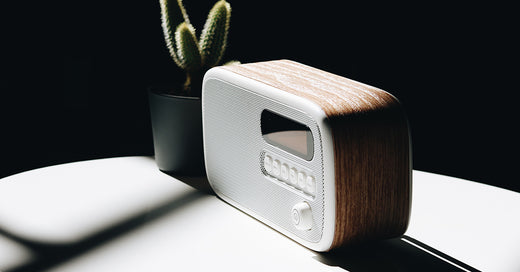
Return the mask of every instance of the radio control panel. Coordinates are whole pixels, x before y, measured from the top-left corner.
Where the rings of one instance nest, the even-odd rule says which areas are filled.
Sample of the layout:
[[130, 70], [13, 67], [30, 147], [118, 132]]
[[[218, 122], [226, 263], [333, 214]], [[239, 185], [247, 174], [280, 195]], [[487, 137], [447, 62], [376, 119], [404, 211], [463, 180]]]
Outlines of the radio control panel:
[[309, 170], [295, 164], [287, 160], [268, 152], [265, 152], [261, 161], [261, 167], [265, 175], [298, 190], [311, 197], [315, 197], [316, 189], [316, 181], [312, 171]]

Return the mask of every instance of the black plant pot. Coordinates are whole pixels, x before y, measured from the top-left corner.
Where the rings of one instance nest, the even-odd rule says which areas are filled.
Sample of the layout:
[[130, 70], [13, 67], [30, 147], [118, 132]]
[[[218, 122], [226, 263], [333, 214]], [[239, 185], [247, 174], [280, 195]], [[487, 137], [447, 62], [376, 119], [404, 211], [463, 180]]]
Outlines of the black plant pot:
[[149, 98], [153, 136], [155, 157], [156, 164], [160, 170], [169, 174], [192, 175], [205, 175], [203, 148], [201, 99], [193, 97], [176, 96], [168, 94], [159, 90], [149, 89]]

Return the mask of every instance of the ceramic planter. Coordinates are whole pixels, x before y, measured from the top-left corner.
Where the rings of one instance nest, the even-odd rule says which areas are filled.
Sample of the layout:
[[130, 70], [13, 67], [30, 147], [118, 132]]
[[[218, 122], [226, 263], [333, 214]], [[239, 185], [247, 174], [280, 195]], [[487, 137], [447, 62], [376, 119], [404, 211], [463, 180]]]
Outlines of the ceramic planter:
[[156, 164], [160, 170], [169, 174], [205, 175], [203, 150], [202, 127], [201, 99], [193, 97], [176, 96], [152, 89], [149, 92], [149, 98], [154, 147]]

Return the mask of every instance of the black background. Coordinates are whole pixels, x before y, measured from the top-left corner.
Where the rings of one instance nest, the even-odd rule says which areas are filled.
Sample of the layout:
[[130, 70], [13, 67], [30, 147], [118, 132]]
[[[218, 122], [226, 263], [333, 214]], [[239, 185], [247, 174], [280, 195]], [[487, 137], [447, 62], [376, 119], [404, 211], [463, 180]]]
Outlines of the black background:
[[[269, 0], [265, 1], [230, 1], [233, 9], [229, 44], [225, 59], [249, 62], [287, 58], [384, 89], [398, 97], [404, 105], [412, 128], [414, 169], [454, 176], [520, 191], [516, 174], [518, 143], [517, 114], [518, 86], [515, 81], [518, 76], [518, 22], [514, 19], [513, 6], [490, 5], [482, 1], [453, 4], [406, 3], [331, 1], [310, 2]], [[2, 8], [2, 61], [0, 123], [0, 152], [1, 156], [0, 177], [39, 167], [80, 160], [129, 155], [153, 155], [153, 149], [146, 89], [151, 86], [172, 86], [183, 81], [184, 76], [169, 57], [162, 35], [158, 0], [127, 1], [93, 0], [89, 1], [47, 2], [13, 1]], [[192, 23], [199, 32], [214, 1], [192, 0], [185, 3]]]

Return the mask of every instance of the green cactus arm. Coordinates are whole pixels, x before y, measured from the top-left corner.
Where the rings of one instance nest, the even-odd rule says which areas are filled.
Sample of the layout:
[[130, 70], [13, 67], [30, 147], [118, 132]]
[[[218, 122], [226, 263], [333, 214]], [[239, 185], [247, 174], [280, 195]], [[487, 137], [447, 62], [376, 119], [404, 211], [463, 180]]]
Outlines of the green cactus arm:
[[177, 65], [180, 66], [180, 63], [177, 51], [178, 51], [175, 41], [175, 33], [177, 26], [184, 22], [189, 23], [189, 19], [186, 12], [181, 0], [160, 0], [161, 16], [162, 27], [167, 47], [171, 56]]
[[229, 61], [221, 65], [226, 66], [237, 65], [241, 64], [241, 62], [236, 60], [233, 60]]
[[189, 72], [193, 72], [201, 69], [202, 63], [200, 51], [194, 28], [189, 24], [183, 21], [177, 28], [175, 34], [175, 42], [177, 49], [177, 55], [179, 62], [179, 66], [183, 69]]
[[230, 21], [231, 7], [229, 3], [224, 0], [220, 0], [215, 4], [209, 13], [200, 38], [200, 45], [203, 63], [206, 68], [210, 68], [218, 64], [221, 60], [226, 48]]

